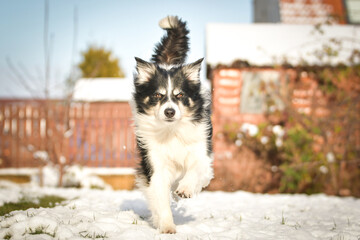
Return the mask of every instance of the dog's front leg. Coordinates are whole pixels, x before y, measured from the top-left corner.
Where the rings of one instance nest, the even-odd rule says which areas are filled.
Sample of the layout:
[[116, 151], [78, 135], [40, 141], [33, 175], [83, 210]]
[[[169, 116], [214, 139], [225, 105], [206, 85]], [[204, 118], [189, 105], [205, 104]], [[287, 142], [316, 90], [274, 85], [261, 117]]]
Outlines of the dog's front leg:
[[179, 184], [175, 192], [177, 195], [183, 198], [190, 198], [199, 193], [202, 189], [202, 188], [207, 186], [213, 177], [213, 171], [211, 165], [212, 159], [204, 154], [201, 158], [196, 155], [190, 155], [190, 156], [185, 167], [185, 174], [179, 182]]
[[160, 233], [176, 233], [176, 228], [174, 223], [172, 214], [170, 206], [170, 195], [171, 177], [170, 173], [163, 169], [159, 169], [158, 173], [155, 170], [151, 178], [150, 184], [147, 190], [147, 197], [149, 202], [149, 206], [152, 213], [153, 221], [154, 225], [160, 229]]

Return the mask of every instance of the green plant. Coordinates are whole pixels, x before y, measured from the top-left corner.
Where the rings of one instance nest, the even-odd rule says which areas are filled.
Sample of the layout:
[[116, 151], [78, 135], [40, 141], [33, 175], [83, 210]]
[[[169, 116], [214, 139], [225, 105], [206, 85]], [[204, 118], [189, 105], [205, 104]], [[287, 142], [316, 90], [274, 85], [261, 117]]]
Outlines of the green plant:
[[103, 239], [107, 238], [106, 233], [101, 234], [93, 232], [94, 233], [90, 233], [86, 231], [83, 231], [79, 233], [81, 237], [85, 238], [96, 239], [102, 238]]
[[29, 233], [31, 235], [36, 235], [45, 234], [50, 236], [54, 238], [55, 236], [55, 232], [51, 233], [50, 234], [47, 230], [49, 226], [40, 226], [34, 229], [30, 228], [23, 234]]
[[45, 207], [43, 208], [50, 207], [55, 207], [56, 203], [60, 203], [66, 200], [67, 199], [58, 196], [52, 195], [47, 195], [34, 199], [28, 199], [24, 197], [24, 198], [20, 199], [20, 201], [15, 203], [9, 202], [11, 203], [5, 203], [4, 205], [0, 207], [0, 216], [3, 216], [10, 213], [11, 212], [17, 210], [25, 210], [31, 208], [36, 208]]
[[281, 224], [284, 225], [285, 225], [286, 221], [286, 217], [285, 219], [284, 215], [282, 210], [282, 217]]
[[7, 233], [4, 237], [4, 239], [8, 240], [6, 239], [11, 239], [12, 235], [9, 233]]
[[119, 66], [119, 59], [113, 57], [112, 52], [102, 47], [90, 46], [87, 50], [82, 53], [83, 60], [78, 66], [82, 72], [82, 76], [87, 78], [104, 77], [124, 77], [124, 73]]
[[[320, 192], [331, 194], [360, 196], [360, 123], [360, 50], [355, 48], [345, 48], [346, 42], [359, 43], [358, 39], [336, 37], [327, 39], [312, 55], [320, 61], [318, 66], [310, 65], [304, 61], [299, 66], [292, 66], [285, 62], [281, 67], [275, 65], [274, 70], [279, 71], [281, 86], [271, 85], [267, 87], [260, 85], [258, 90], [266, 97], [264, 101], [266, 106], [265, 115], [266, 121], [258, 126], [258, 131], [255, 135], [242, 131], [242, 125], [238, 123], [228, 123], [224, 128], [224, 134], [227, 140], [240, 148], [248, 148], [268, 165], [272, 165], [271, 171], [280, 173], [279, 184], [279, 191], [294, 193], [301, 192], [310, 194]], [[314, 28], [314, 34], [325, 35], [321, 23]], [[347, 62], [334, 64], [338, 56], [348, 56]], [[275, 126], [281, 126], [285, 132], [280, 135], [273, 131]], [[276, 108], [276, 103], [281, 101], [281, 108]], [[295, 93], [301, 93], [297, 97]], [[281, 78], [287, 80], [282, 82]]]

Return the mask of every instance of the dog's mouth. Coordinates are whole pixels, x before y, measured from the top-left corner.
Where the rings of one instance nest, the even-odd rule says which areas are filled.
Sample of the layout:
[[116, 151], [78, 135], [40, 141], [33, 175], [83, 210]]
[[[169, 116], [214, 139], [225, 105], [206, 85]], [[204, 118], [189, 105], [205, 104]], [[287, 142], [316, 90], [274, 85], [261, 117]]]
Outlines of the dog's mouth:
[[175, 122], [175, 119], [165, 119], [166, 122], [170, 123]]

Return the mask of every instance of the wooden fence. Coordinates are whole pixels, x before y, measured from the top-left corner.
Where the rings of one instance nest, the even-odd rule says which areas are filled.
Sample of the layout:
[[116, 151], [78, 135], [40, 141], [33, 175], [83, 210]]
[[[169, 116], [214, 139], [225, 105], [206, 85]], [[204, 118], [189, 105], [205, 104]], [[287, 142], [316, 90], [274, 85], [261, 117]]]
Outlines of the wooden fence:
[[135, 141], [131, 118], [131, 112], [129, 104], [124, 102], [72, 103], [69, 108], [61, 101], [25, 100], [0, 100], [0, 168], [19, 167], [35, 167], [45, 163], [41, 159], [41, 153], [48, 152], [51, 156], [68, 163], [94, 167], [134, 167], [136, 163], [136, 156]]

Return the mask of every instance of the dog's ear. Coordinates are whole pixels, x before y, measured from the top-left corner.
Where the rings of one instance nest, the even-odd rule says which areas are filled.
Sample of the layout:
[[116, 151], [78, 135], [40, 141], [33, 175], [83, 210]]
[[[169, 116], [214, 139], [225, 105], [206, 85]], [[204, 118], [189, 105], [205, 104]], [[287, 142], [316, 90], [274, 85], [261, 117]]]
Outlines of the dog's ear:
[[137, 80], [136, 80], [138, 84], [142, 84], [149, 81], [152, 76], [155, 72], [156, 68], [154, 64], [147, 62], [139, 58], [135, 57], [136, 63], [137, 76]]
[[200, 81], [200, 74], [201, 64], [204, 58], [202, 58], [192, 63], [188, 64], [183, 67], [184, 73], [187, 79], [195, 82]]

